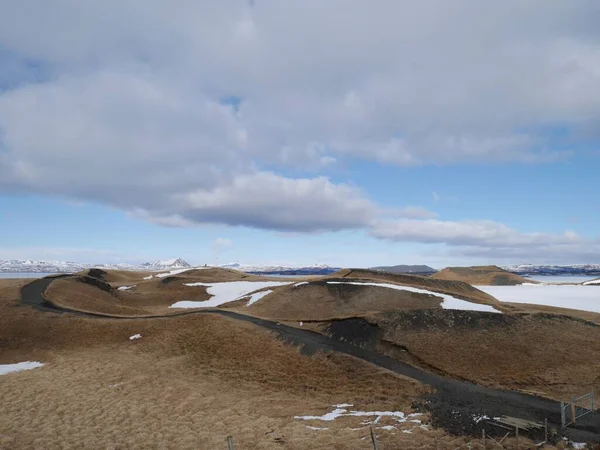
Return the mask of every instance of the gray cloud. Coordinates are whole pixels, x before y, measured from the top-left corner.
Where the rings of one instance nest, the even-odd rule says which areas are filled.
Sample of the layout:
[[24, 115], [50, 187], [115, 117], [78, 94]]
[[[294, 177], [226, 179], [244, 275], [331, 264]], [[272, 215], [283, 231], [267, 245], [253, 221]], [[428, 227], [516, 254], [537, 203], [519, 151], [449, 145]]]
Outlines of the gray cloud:
[[373, 227], [370, 233], [375, 238], [396, 242], [417, 242], [427, 244], [444, 244], [450, 248], [454, 256], [462, 256], [492, 259], [534, 259], [539, 261], [572, 259], [574, 261], [588, 261], [596, 259], [600, 248], [600, 241], [586, 239], [569, 230], [562, 234], [540, 233], [524, 233], [500, 223], [489, 221], [449, 221], [404, 219], [393, 221], [378, 221]]
[[341, 184], [334, 184], [324, 177], [301, 179], [288, 179], [265, 171], [254, 174], [237, 177], [231, 184], [222, 185], [210, 190], [200, 190], [174, 195], [166, 210], [156, 211], [155, 215], [169, 214], [171, 209], [177, 212], [178, 216], [192, 223], [212, 223], [245, 226], [283, 231], [299, 231], [306, 232], [336, 230], [351, 228], [365, 228], [380, 211], [355, 188]]
[[[483, 5], [473, 0], [415, 2], [387, 0], [350, 6], [340, 0], [283, 2], [264, 0], [251, 6], [243, 0], [217, 2], [107, 0], [92, 5], [70, 0], [26, 0], [4, 4], [0, 22], [0, 62], [11, 68], [0, 79], [0, 190], [41, 193], [108, 204], [172, 227], [217, 222], [290, 231], [331, 230], [367, 226], [379, 211], [359, 190], [316, 175], [288, 175], [291, 167], [302, 172], [326, 174], [330, 167], [349, 157], [399, 165], [479, 163], [540, 163], [569, 157], [575, 149], [552, 150], [547, 133], [558, 125], [576, 138], [600, 122], [600, 92], [596, 87], [600, 64], [600, 11], [588, 1], [512, 0]], [[224, 101], [227, 97], [240, 100], [236, 107]]]

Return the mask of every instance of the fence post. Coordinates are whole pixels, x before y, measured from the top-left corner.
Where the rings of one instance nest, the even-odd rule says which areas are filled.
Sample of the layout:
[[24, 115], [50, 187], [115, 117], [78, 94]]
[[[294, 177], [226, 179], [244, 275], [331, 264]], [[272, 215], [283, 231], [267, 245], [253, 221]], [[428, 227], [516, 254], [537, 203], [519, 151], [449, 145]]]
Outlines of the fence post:
[[231, 435], [229, 436], [227, 436], [228, 450], [234, 450], [234, 448], [233, 439]]
[[518, 449], [520, 448], [519, 443], [519, 428], [520, 427], [516, 426], [516, 448]]
[[576, 422], [576, 409], [575, 402], [574, 400], [571, 404], [571, 405], [572, 423], [575, 424]]
[[548, 420], [546, 417], [545, 422], [545, 427], [544, 425], [545, 433], [545, 438], [544, 442], [548, 442]]
[[595, 401], [595, 388], [592, 388], [591, 397], [591, 410], [594, 411], [595, 411], [594, 405]]
[[379, 450], [377, 439], [373, 427], [370, 427], [371, 440], [372, 440], [374, 450]]

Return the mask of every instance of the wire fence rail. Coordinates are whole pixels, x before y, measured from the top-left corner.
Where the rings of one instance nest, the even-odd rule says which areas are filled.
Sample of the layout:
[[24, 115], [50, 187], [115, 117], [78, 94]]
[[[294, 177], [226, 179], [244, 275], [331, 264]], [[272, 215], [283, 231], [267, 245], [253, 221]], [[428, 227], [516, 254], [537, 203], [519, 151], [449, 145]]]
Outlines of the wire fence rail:
[[579, 397], [574, 397], [570, 403], [561, 402], [561, 424], [563, 428], [565, 428], [576, 423], [577, 420], [595, 411], [595, 391], [593, 390], [589, 393], [587, 393]]

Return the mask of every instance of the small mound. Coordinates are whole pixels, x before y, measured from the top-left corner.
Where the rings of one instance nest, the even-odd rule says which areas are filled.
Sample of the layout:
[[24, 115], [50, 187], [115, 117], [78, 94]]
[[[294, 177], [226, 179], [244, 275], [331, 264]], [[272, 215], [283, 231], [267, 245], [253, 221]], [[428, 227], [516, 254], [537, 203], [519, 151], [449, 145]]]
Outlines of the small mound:
[[303, 283], [281, 288], [245, 309], [249, 314], [281, 320], [322, 320], [360, 315], [382, 311], [439, 308], [441, 299], [432, 295], [428, 295], [376, 286], [348, 284], [352, 279], [338, 279], [336, 284], [332, 284], [336, 279], [329, 279]]
[[489, 285], [502, 286], [519, 285], [525, 283], [538, 283], [507, 271], [496, 266], [475, 266], [471, 267], [449, 267], [438, 272], [430, 277], [437, 280], [462, 281], [474, 285]]
[[106, 275], [108, 275], [106, 271], [100, 269], [94, 268], [87, 270], [87, 276], [90, 277], [104, 281], [106, 281]]
[[72, 278], [72, 280], [95, 287], [105, 292], [112, 293], [114, 292], [114, 288], [111, 285], [100, 278], [95, 277], [91, 276], [77, 276]]
[[112, 315], [147, 315], [149, 312], [142, 308], [126, 305], [117, 295], [115, 290], [108, 284], [96, 278], [90, 277], [71, 277], [58, 279], [51, 283], [44, 294], [46, 299], [57, 306], [63, 308], [92, 313]]
[[586, 285], [595, 286], [600, 286], [600, 278], [596, 278], [582, 283], [582, 284], [588, 286]]
[[107, 270], [95, 268], [91, 268], [77, 273], [76, 275], [92, 277], [109, 283], [115, 283], [132, 284], [145, 278], [150, 272], [141, 272], [121, 270]]
[[367, 269], [344, 269], [328, 277], [331, 278], [354, 278], [389, 282], [419, 288], [450, 295], [467, 300], [486, 304], [497, 303], [496, 299], [490, 295], [485, 293], [466, 282], [457, 280], [447, 280], [415, 275], [386, 273]]

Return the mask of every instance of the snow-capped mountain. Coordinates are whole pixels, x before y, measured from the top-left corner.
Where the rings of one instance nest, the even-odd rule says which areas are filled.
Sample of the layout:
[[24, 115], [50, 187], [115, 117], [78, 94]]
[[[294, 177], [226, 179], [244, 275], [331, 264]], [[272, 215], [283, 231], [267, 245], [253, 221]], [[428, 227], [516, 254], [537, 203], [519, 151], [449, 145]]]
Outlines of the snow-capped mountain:
[[587, 264], [565, 265], [545, 265], [523, 264], [507, 266], [503, 267], [503, 269], [519, 275], [585, 275], [600, 275], [600, 264]]
[[187, 262], [181, 259], [175, 259], [164, 261], [157, 261], [153, 263], [145, 263], [139, 266], [124, 263], [114, 264], [88, 264], [64, 261], [26, 260], [0, 260], [0, 273], [69, 273], [78, 272], [90, 268], [94, 268], [120, 270], [137, 270], [158, 271], [158, 270], [187, 268], [191, 267]]
[[33, 260], [0, 260], [0, 272], [45, 273], [68, 273], [82, 270], [82, 265], [74, 262], [55, 261]]
[[192, 266], [184, 260], [180, 258], [176, 258], [178, 259], [162, 260], [155, 261], [152, 263], [144, 263], [140, 266], [148, 270], [174, 269], [185, 268], [191, 268]]
[[220, 266], [248, 273], [270, 275], [325, 275], [333, 273], [340, 269], [324, 264], [318, 264], [307, 266], [270, 265], [245, 265], [237, 263], [231, 263]]

